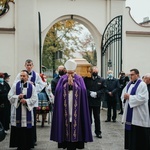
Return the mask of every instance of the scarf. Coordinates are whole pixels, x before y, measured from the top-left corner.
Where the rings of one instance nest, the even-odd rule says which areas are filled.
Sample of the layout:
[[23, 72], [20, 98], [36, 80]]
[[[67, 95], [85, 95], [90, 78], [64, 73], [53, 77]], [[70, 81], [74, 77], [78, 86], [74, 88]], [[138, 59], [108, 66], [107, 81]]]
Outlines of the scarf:
[[[133, 113], [133, 107], [132, 109], [128, 103], [127, 115], [126, 118], [125, 129], [127, 130], [131, 130], [131, 125]], [[132, 89], [130, 95], [135, 95], [137, 89], [139, 85], [142, 80], [138, 80], [135, 85]], [[127, 93], [128, 91], [128, 90], [130, 86], [132, 83], [131, 81], [127, 86]]]
[[[22, 116], [21, 118], [22, 114], [22, 105], [19, 105], [17, 109], [16, 110], [16, 125], [17, 127], [21, 127], [21, 122]], [[27, 128], [31, 128], [32, 126], [32, 122], [31, 111], [29, 111], [26, 107], [26, 111], [27, 117], [26, 115], [27, 119]], [[32, 93], [32, 86], [29, 82], [27, 85], [27, 95], [25, 95], [26, 100], [27, 99], [31, 97]], [[16, 85], [16, 95], [18, 95], [22, 93], [21, 84], [20, 80]]]
[[36, 74], [33, 70], [32, 72], [32, 76], [30, 80], [31, 82], [35, 83], [36, 75]]

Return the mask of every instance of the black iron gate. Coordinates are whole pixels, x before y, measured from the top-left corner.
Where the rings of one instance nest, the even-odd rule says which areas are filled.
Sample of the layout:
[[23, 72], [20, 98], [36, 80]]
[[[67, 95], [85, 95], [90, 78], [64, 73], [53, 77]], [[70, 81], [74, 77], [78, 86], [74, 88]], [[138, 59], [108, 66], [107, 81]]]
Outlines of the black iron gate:
[[117, 78], [119, 73], [122, 69], [122, 17], [121, 15], [112, 19], [106, 27], [102, 37], [101, 48], [101, 75], [104, 77], [106, 77], [106, 74], [109, 69], [113, 70], [115, 78], [116, 76]]
[[42, 45], [41, 32], [41, 17], [40, 12], [38, 12], [38, 16], [39, 30], [39, 64], [40, 74], [42, 71], [42, 51], [41, 53], [42, 49]]

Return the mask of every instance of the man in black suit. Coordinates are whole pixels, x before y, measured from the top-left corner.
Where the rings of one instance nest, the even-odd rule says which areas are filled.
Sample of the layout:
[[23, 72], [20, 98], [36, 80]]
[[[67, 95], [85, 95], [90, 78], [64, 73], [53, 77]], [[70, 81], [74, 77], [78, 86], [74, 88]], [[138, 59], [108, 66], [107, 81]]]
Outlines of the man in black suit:
[[110, 122], [111, 120], [111, 106], [113, 109], [113, 113], [112, 118], [113, 122], [117, 122], [116, 121], [117, 114], [116, 111], [118, 96], [118, 92], [120, 88], [119, 80], [113, 77], [113, 72], [114, 71], [110, 70], [107, 72], [107, 76], [108, 74], [106, 81], [105, 79], [106, 88], [106, 92], [105, 96], [107, 103], [107, 109], [108, 107], [107, 114], [107, 120], [104, 122]]
[[101, 138], [102, 138], [101, 132], [100, 117], [100, 110], [102, 97], [104, 93], [105, 89], [105, 84], [104, 86], [105, 80], [98, 75], [98, 68], [94, 66], [93, 68], [92, 66], [91, 77], [89, 78], [87, 77], [84, 79], [87, 90], [89, 105], [90, 116], [91, 120], [91, 125], [92, 123], [92, 111], [93, 113], [95, 125], [95, 131], [96, 137]]
[[129, 77], [125, 75], [125, 74], [122, 70], [119, 75], [119, 77], [120, 89], [118, 93], [119, 97], [120, 111], [121, 112], [117, 113], [122, 115], [123, 114], [123, 110], [121, 97], [122, 91], [129, 81]]

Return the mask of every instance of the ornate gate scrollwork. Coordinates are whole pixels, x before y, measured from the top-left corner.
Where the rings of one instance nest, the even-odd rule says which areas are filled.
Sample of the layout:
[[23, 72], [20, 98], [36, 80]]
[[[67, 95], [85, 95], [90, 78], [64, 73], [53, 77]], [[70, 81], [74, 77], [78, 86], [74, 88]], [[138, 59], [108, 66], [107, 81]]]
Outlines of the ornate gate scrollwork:
[[122, 70], [122, 17], [121, 15], [112, 19], [106, 27], [102, 37], [101, 46], [101, 61], [102, 67], [101, 65], [102, 71], [102, 76], [104, 76], [105, 78], [107, 70], [109, 70], [109, 69], [113, 70], [115, 76], [118, 77], [119, 72]]

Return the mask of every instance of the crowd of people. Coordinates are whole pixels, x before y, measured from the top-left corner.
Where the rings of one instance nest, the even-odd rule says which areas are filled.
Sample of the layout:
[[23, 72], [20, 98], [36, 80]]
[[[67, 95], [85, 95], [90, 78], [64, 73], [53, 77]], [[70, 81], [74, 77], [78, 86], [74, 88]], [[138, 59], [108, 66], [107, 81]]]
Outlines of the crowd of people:
[[58, 74], [52, 79], [50, 84], [48, 85], [46, 81], [46, 77], [43, 73], [39, 74], [33, 70], [34, 65], [32, 60], [28, 59], [25, 62], [25, 69], [23, 70], [17, 75], [12, 87], [9, 86], [9, 77], [8, 73], [0, 73], [0, 121], [4, 127], [6, 134], [10, 128], [10, 139], [9, 148], [17, 148], [17, 150], [29, 150], [35, 147], [37, 143], [36, 123], [40, 122], [39, 115], [42, 115], [41, 127], [44, 127], [44, 123], [47, 122], [49, 110], [53, 113], [52, 117], [50, 135], [50, 140], [54, 141], [58, 143], [58, 148], [61, 148], [69, 150], [84, 149], [84, 144], [88, 142], [92, 142], [93, 140], [91, 125], [94, 121], [95, 129], [95, 136], [98, 138], [102, 138], [102, 133], [100, 115], [102, 101], [106, 101], [107, 107], [107, 114], [105, 122], [111, 122], [115, 123], [117, 120], [117, 109], [120, 109], [119, 115], [122, 115], [122, 121], [125, 125], [124, 149], [131, 150], [142, 150], [140, 149], [149, 150], [150, 148], [150, 73], [147, 73], [141, 80], [140, 74], [138, 69], [131, 69], [128, 75], [121, 71], [119, 74], [118, 78], [115, 78], [112, 70], [108, 70], [106, 79], [105, 79], [98, 75], [98, 67], [94, 66], [91, 69], [91, 77], [82, 77], [75, 72], [77, 64], [73, 59], [69, 59], [65, 64], [58, 67]]

